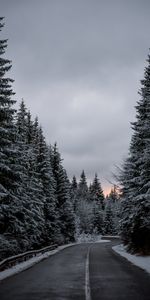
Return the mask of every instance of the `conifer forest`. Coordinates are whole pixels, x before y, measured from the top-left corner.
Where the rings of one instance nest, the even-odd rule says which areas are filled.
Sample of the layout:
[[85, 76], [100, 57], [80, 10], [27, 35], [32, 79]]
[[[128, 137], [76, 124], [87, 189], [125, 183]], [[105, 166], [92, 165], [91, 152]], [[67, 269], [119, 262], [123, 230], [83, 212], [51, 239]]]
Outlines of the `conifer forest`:
[[[0, 38], [0, 259], [31, 250], [40, 248], [55, 244], [62, 245], [78, 241], [80, 236], [107, 235], [119, 235], [129, 252], [150, 254], [150, 53], [148, 56], [135, 109], [136, 120], [131, 123], [132, 133], [128, 156], [122, 163], [116, 176], [118, 181], [109, 194], [105, 196], [101, 185], [100, 174], [94, 173], [92, 182], [88, 184], [86, 170], [81, 170], [79, 179], [74, 175], [72, 179], [68, 177], [57, 142], [53, 145], [48, 144], [38, 117], [34, 119], [24, 100], [18, 100], [18, 110], [16, 107], [15, 92], [12, 87], [13, 80], [8, 77], [12, 64], [7, 55], [7, 44], [10, 45], [7, 39]], [[0, 36], [4, 27], [4, 19], [0, 17]]]

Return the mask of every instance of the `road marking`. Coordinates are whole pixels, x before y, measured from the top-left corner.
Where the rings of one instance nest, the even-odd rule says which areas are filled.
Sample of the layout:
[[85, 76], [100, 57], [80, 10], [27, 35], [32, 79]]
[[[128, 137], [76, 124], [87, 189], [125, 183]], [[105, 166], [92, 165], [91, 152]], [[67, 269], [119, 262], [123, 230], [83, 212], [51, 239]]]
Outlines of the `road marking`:
[[91, 291], [90, 286], [89, 271], [89, 256], [91, 247], [91, 245], [88, 249], [86, 260], [85, 271], [85, 299], [87, 300], [91, 300]]

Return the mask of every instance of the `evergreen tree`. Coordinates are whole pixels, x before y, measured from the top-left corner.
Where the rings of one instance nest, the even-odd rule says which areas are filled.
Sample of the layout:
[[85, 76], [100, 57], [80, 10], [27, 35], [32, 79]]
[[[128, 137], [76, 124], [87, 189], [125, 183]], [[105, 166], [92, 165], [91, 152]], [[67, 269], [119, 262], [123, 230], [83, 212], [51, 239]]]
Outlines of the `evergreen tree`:
[[74, 175], [71, 183], [70, 193], [71, 199], [72, 205], [73, 203], [74, 212], [76, 212], [77, 206], [78, 204], [77, 191], [78, 186], [77, 181], [75, 176]]
[[114, 233], [114, 222], [113, 218], [114, 219], [112, 207], [110, 199], [108, 199], [107, 202], [105, 209], [104, 224], [104, 234], [106, 234], [113, 235]]
[[68, 178], [66, 172], [63, 167], [61, 162], [62, 162], [59, 151], [58, 150], [57, 145], [55, 142], [53, 149], [51, 147], [51, 161], [53, 173], [55, 179], [56, 185], [55, 193], [56, 197], [56, 208], [58, 213], [58, 217], [59, 219], [58, 223], [60, 230], [60, 242], [67, 242], [72, 241], [74, 240], [75, 226], [75, 222], [74, 217], [73, 208], [70, 197], [70, 187], [68, 183]]
[[27, 124], [26, 123], [27, 111], [23, 98], [20, 104], [20, 106], [17, 112], [16, 120], [17, 134], [17, 140], [21, 139], [20, 140], [20, 142], [26, 143], [26, 129], [27, 131], [26, 126]]
[[145, 69], [144, 78], [141, 82], [142, 87], [140, 93], [141, 99], [137, 102], [136, 109], [136, 121], [132, 125], [133, 133], [130, 146], [129, 155], [124, 164], [122, 173], [120, 177], [121, 182], [123, 186], [123, 192], [121, 224], [121, 233], [124, 243], [128, 245], [128, 248], [134, 251], [141, 251], [146, 253], [150, 251], [150, 155], [149, 157], [150, 151], [150, 54], [147, 61], [148, 65]]
[[98, 178], [97, 174], [96, 173], [92, 184], [91, 185], [90, 189], [91, 199], [96, 201], [99, 206], [101, 210], [104, 210], [105, 206], [105, 199], [102, 188], [101, 189], [101, 185]]
[[[0, 205], [0, 234], [2, 234], [4, 239], [8, 241], [5, 243], [10, 246], [7, 249], [8, 253], [12, 251], [16, 252], [18, 247], [15, 237], [17, 236], [18, 232], [22, 232], [22, 224], [17, 217], [19, 211], [20, 203], [17, 194], [19, 188], [21, 177], [20, 179], [21, 173], [20, 167], [18, 163], [18, 155], [16, 139], [16, 128], [14, 122], [14, 118], [15, 110], [13, 107], [16, 101], [11, 98], [14, 96], [11, 85], [13, 80], [5, 76], [11, 68], [11, 61], [2, 57], [5, 53], [7, 45], [7, 40], [0, 40]], [[3, 18], [0, 18], [0, 30], [4, 27]], [[2, 241], [1, 246], [6, 245]]]
[[78, 186], [77, 181], [75, 176], [74, 175], [72, 181], [71, 185], [71, 189], [74, 191], [76, 191]]
[[[14, 115], [15, 111], [13, 107], [16, 101], [11, 98], [14, 96], [11, 86], [11, 83], [14, 81], [4, 75], [11, 69], [11, 64], [10, 60], [3, 58], [2, 56], [5, 52], [7, 45], [7, 40], [0, 40], [0, 195], [2, 199], [7, 199], [7, 200], [11, 198], [17, 184], [16, 183], [18, 177], [16, 173], [14, 165], [15, 165], [15, 139], [16, 133], [14, 123]], [[3, 26], [3, 18], [0, 18], [0, 31]]]
[[78, 194], [77, 192], [78, 198], [83, 200], [83, 199], [87, 201], [88, 199], [89, 194], [88, 193], [88, 188], [86, 176], [84, 170], [83, 170], [81, 174], [80, 179], [78, 186]]
[[106, 197], [106, 205], [104, 215], [104, 230], [105, 234], [109, 234], [114, 235], [119, 234], [119, 228], [120, 210], [120, 198], [115, 185], [114, 186], [111, 190], [110, 194]]
[[90, 192], [90, 202], [91, 200], [94, 204], [94, 223], [93, 225], [97, 232], [102, 234], [103, 232], [103, 220], [104, 216], [105, 200], [102, 188], [97, 175], [96, 173], [93, 181], [91, 185], [89, 190]]
[[24, 224], [22, 237], [20, 237], [20, 245], [21, 249], [25, 251], [25, 250], [38, 247], [44, 243], [44, 203], [42, 185], [39, 180], [38, 175], [36, 171], [36, 166], [37, 162], [35, 149], [37, 149], [31, 141], [32, 141], [29, 134], [32, 122], [31, 119], [31, 115], [27, 110], [25, 105], [23, 100], [17, 113], [16, 122], [17, 133], [18, 149], [20, 154], [19, 157], [19, 162], [21, 167], [23, 171], [22, 177], [22, 181], [20, 185], [18, 193], [21, 200], [22, 210], [22, 219]]
[[44, 208], [44, 212], [45, 230], [44, 234], [45, 242], [52, 242], [56, 239], [55, 238], [57, 223], [57, 219], [58, 217], [55, 210], [56, 206], [55, 189], [55, 182], [54, 177], [52, 172], [52, 168], [50, 163], [48, 147], [47, 147], [41, 126], [38, 131], [37, 152], [38, 150], [36, 161], [36, 169], [38, 176], [38, 178], [42, 185], [43, 196]]

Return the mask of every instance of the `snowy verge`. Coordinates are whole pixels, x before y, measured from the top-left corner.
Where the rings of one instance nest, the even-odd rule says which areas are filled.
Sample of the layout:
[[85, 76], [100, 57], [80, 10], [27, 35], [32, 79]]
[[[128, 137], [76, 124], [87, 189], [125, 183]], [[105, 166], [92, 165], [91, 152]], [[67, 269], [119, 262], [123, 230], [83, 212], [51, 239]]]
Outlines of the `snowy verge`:
[[[110, 239], [109, 241], [107, 236], [103, 236], [99, 234], [87, 234], [83, 233], [77, 236], [76, 237], [76, 242], [79, 243], [97, 243], [97, 242], [99, 243], [110, 242]], [[102, 239], [103, 238], [105, 239]]]
[[130, 254], [126, 251], [124, 246], [122, 245], [124, 244], [119, 244], [121, 245], [113, 246], [112, 249], [119, 254], [124, 257], [135, 265], [141, 268], [149, 273], [150, 273], [150, 256], [142, 256]]
[[2, 280], [18, 273], [27, 269], [31, 267], [37, 263], [47, 258], [52, 255], [53, 255], [62, 250], [65, 248], [75, 245], [75, 243], [72, 244], [64, 245], [58, 247], [57, 249], [46, 252], [44, 254], [40, 254], [35, 257], [32, 258], [24, 262], [22, 262], [10, 268], [0, 272], [0, 280]]
[[[35, 257], [32, 258], [24, 262], [19, 263], [16, 265], [10, 268], [0, 272], [0, 281], [4, 279], [14, 275], [31, 267], [37, 263], [47, 258], [52, 255], [53, 255], [62, 250], [68, 247], [70, 247], [79, 244], [84, 243], [81, 241], [76, 243], [74, 243], [60, 246], [54, 250], [49, 251], [44, 253], [45, 254], [40, 254]], [[100, 240], [95, 241], [95, 243], [101, 243], [110, 242], [110, 240], [104, 240], [98, 239]], [[90, 243], [94, 243], [93, 241], [87, 242]]]
[[118, 235], [105, 235], [101, 237], [104, 238], [110, 238], [119, 239], [121, 237]]

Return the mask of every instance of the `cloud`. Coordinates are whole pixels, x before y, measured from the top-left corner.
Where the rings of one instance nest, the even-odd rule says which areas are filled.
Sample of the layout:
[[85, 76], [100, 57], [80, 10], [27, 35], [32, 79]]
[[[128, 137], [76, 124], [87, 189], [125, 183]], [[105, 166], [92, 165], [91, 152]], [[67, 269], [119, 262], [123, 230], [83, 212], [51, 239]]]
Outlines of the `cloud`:
[[84, 168], [90, 181], [96, 171], [99, 175], [104, 186], [108, 185], [105, 178], [112, 179], [111, 173], [115, 164], [120, 164], [123, 158], [127, 153], [131, 134], [130, 123], [135, 117], [134, 105], [139, 98], [137, 92], [140, 86], [139, 80], [143, 78], [143, 70], [149, 46], [149, 35], [150, 21], [149, 16], [150, 2], [146, 0], [142, 1], [135, 0], [129, 1], [116, 0], [112, 1], [108, 0], [104, 1], [77, 0], [39, 1], [40, 0], [22, 1], [17, 0], [11, 1], [1, 1], [1, 12], [6, 18], [3, 36], [9, 38], [7, 56], [13, 60], [13, 67], [10, 75], [15, 79], [14, 88], [18, 100], [24, 98], [33, 115], [38, 115], [45, 132], [48, 142], [53, 143], [57, 141], [64, 159], [64, 164], [71, 178], [74, 173], [78, 176]]

